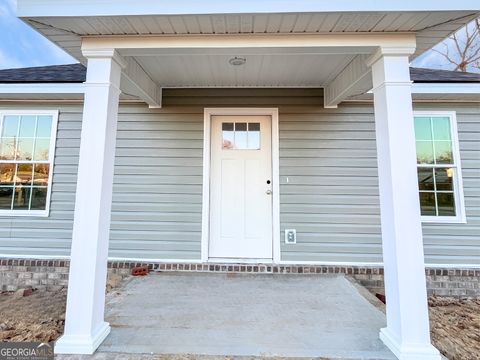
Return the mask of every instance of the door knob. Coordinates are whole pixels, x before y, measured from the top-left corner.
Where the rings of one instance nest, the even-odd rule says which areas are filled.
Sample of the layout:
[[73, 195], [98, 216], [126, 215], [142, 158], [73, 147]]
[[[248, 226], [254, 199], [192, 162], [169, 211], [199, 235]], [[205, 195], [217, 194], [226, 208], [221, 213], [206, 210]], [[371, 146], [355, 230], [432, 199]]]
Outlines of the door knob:
[[269, 195], [273, 194], [272, 193], [272, 190], [266, 190], [266, 194]]

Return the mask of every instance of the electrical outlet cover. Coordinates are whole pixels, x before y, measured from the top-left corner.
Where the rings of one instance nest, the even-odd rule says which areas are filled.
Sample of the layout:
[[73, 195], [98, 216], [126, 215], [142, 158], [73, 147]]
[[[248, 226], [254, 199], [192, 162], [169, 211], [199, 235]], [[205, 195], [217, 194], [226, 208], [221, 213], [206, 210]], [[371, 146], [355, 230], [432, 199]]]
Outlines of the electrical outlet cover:
[[285, 243], [288, 244], [296, 244], [296, 229], [285, 229]]

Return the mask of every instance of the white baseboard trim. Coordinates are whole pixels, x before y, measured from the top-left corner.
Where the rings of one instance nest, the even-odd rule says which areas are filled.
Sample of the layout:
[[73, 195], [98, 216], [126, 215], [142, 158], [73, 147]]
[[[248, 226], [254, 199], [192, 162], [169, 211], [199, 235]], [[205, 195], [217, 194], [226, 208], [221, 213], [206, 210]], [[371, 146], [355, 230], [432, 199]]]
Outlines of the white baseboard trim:
[[63, 335], [56, 341], [54, 349], [55, 354], [85, 354], [89, 355], [93, 354], [96, 350], [109, 334], [111, 329], [109, 323], [104, 322], [100, 327], [94, 334], [90, 335]]
[[400, 344], [394, 336], [390, 332], [387, 327], [380, 330], [380, 338], [382, 341], [392, 352], [399, 360], [441, 360], [442, 357], [439, 351], [432, 345], [430, 343], [426, 344], [416, 344], [406, 345]]
[[344, 262], [322, 261], [299, 261], [281, 260], [274, 265], [303, 265], [310, 266], [308, 265], [314, 266], [318, 265], [319, 266], [350, 266], [373, 267], [383, 267], [383, 262]]

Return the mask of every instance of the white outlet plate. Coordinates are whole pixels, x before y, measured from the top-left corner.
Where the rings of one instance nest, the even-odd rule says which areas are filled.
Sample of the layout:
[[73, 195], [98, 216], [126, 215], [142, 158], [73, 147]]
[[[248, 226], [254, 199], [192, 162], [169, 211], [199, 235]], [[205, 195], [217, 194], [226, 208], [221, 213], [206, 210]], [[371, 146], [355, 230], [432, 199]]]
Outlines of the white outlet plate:
[[[288, 244], [296, 244], [296, 229], [285, 229], [285, 243]], [[291, 239], [291, 238], [293, 234], [293, 239]], [[289, 238], [289, 234], [291, 234], [290, 236]]]

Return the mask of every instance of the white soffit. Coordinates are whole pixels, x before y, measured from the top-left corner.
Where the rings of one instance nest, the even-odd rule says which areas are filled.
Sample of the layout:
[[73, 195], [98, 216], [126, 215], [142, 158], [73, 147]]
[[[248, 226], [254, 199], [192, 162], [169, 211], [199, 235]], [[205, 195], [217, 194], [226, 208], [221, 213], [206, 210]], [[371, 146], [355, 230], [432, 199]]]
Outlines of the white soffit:
[[[351, 62], [355, 55], [348, 54], [328, 55], [307, 54], [273, 55], [251, 55], [245, 56], [246, 63], [239, 66], [233, 66], [229, 62], [233, 55], [197, 55], [189, 54], [185, 55], [136, 56], [135, 59], [154, 81], [166, 88], [185, 87], [315, 87], [321, 87], [329, 83], [335, 75]], [[245, 54], [241, 53], [236, 55], [242, 56]]]
[[[123, 0], [111, 1], [98, 1], [18, 0], [18, 16], [76, 58], [82, 60], [80, 49], [81, 36], [116, 35], [150, 35], [233, 34], [257, 34], [328, 33], [417, 32], [417, 56], [439, 42], [451, 33], [479, 15], [480, 6], [473, 7], [473, 2], [465, 1], [447, 7], [446, 1], [398, 1], [393, 2], [363, 1], [302, 1], [298, 2], [290, 1], [291, 12], [280, 12], [282, 5], [275, 2], [275, 12], [246, 13], [200, 14], [194, 12], [200, 10], [192, 5], [191, 15], [167, 10], [172, 4], [199, 3], [190, 1], [177, 1], [161, 2], [163, 12], [159, 12], [158, 6], [159, 2], [138, 0], [134, 6], [122, 6]], [[310, 3], [310, 8], [320, 12], [300, 12], [302, 8], [301, 3]], [[154, 14], [155, 7], [160, 15], [140, 15], [142, 7], [146, 9], [152, 9], [150, 13]], [[232, 2], [213, 2], [222, 10], [222, 3], [232, 4]], [[318, 9], [313, 3], [320, 3], [323, 9]], [[201, 1], [201, 6], [204, 10], [209, 7]], [[189, 11], [189, 7], [183, 7], [183, 13]], [[336, 4], [326, 9], [328, 3]], [[289, 9], [285, 1], [283, 9]], [[131, 15], [120, 15], [121, 11]], [[351, 7], [347, 8], [346, 3], [350, 3]], [[341, 13], [341, 8], [348, 9]], [[421, 6], [428, 3], [430, 7]], [[385, 9], [391, 6], [393, 10]]]

